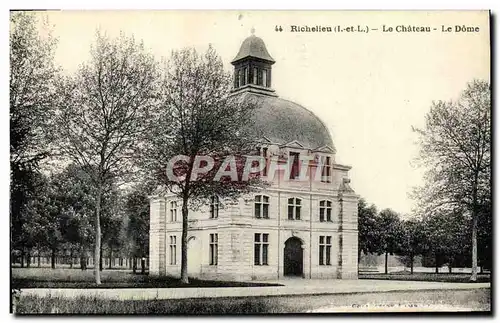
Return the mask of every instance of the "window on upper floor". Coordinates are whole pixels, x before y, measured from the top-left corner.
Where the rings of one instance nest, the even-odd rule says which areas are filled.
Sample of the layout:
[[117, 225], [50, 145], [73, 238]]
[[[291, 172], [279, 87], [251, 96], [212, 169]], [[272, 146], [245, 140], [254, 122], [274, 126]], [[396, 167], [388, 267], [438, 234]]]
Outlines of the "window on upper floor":
[[265, 195], [257, 195], [255, 196], [254, 205], [254, 213], [256, 218], [264, 218], [268, 219], [269, 217], [269, 197]]
[[261, 85], [261, 86], [263, 85], [262, 81], [263, 77], [262, 69], [257, 69], [257, 85]]
[[213, 218], [218, 218], [219, 214], [219, 210], [220, 204], [219, 197], [216, 195], [215, 195], [211, 197], [210, 206], [210, 218], [215, 219]]
[[243, 86], [245, 84], [244, 81], [244, 68], [240, 68], [239, 71], [239, 87]]
[[290, 152], [289, 155], [289, 160], [288, 167], [290, 167], [290, 179], [295, 179], [299, 177], [300, 171], [300, 166], [299, 161], [300, 163], [299, 157], [300, 159], [300, 153], [296, 152]]
[[177, 222], [177, 201], [171, 201], [170, 204], [170, 222]]
[[331, 181], [331, 157], [329, 156], [324, 156], [323, 159], [323, 165], [321, 181], [325, 183], [330, 183]]
[[263, 169], [261, 172], [261, 176], [267, 176], [268, 167], [267, 162], [268, 151], [268, 147], [257, 147], [258, 153], [259, 151], [259, 156], [263, 158], [261, 160], [260, 162], [264, 163], [263, 168]]
[[321, 202], [320, 200], [320, 205], [319, 209], [320, 213], [319, 214], [319, 218], [320, 222], [324, 222], [326, 221], [331, 222], [332, 220], [332, 215], [331, 217], [332, 211], [332, 202], [328, 200], [322, 200]]
[[301, 218], [301, 199], [297, 198], [289, 198], [288, 201], [288, 219], [291, 220], [300, 220]]

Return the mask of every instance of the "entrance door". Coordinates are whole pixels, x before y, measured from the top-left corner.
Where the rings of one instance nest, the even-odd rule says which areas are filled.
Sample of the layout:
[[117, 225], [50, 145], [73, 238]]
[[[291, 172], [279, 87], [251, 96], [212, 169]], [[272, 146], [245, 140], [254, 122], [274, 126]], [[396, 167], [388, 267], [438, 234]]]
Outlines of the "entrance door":
[[284, 254], [284, 275], [289, 276], [303, 276], [303, 252], [300, 239], [293, 237], [288, 239], [285, 243]]

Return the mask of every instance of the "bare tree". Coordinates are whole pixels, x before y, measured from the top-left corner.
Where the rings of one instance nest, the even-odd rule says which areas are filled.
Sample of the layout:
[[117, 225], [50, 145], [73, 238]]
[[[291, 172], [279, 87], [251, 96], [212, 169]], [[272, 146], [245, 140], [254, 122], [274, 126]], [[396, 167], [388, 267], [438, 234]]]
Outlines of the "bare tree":
[[58, 123], [61, 153], [72, 161], [78, 163], [92, 178], [96, 186], [95, 221], [96, 237], [95, 241], [94, 268], [96, 283], [101, 284], [99, 269], [101, 246], [101, 227], [100, 220], [103, 192], [107, 184], [115, 180], [124, 178], [131, 173], [141, 140], [149, 128], [150, 113], [156, 107], [158, 72], [157, 63], [151, 55], [145, 51], [143, 44], [123, 35], [113, 40], [98, 33], [96, 42], [91, 51], [91, 61], [80, 66], [76, 76], [68, 78], [63, 90], [64, 101], [61, 105]]
[[421, 149], [420, 158], [428, 169], [425, 176], [427, 183], [417, 194], [423, 207], [424, 213], [434, 213], [440, 208], [452, 209], [458, 206], [469, 213], [472, 219], [472, 281], [477, 280], [477, 235], [478, 217], [480, 208], [490, 200], [491, 188], [490, 150], [491, 130], [491, 115], [490, 84], [484, 81], [475, 80], [470, 82], [458, 101], [445, 102], [441, 101], [433, 103], [430, 111], [427, 115], [425, 129], [416, 129], [420, 136], [420, 143]]
[[[240, 176], [234, 181], [227, 176], [215, 181], [216, 171], [226, 156], [235, 156], [236, 171], [241, 175], [243, 168], [243, 156], [252, 151], [255, 141], [247, 126], [256, 105], [249, 101], [244, 101], [230, 95], [231, 83], [231, 76], [225, 72], [220, 58], [211, 45], [204, 55], [200, 55], [193, 49], [185, 49], [173, 52], [171, 58], [165, 68], [161, 113], [157, 116], [156, 129], [151, 133], [145, 166], [155, 181], [165, 189], [176, 194], [182, 201], [181, 273], [181, 281], [188, 284], [187, 263], [187, 239], [189, 208], [194, 209], [215, 194], [223, 198], [234, 198], [252, 190], [262, 184], [256, 175], [245, 181]], [[193, 168], [201, 166], [202, 161], [198, 160], [196, 156], [210, 156], [216, 159], [213, 170], [193, 178]], [[173, 172], [185, 178], [177, 182], [167, 176], [167, 169], [170, 159], [178, 154], [189, 157], [183, 162], [177, 163]]]

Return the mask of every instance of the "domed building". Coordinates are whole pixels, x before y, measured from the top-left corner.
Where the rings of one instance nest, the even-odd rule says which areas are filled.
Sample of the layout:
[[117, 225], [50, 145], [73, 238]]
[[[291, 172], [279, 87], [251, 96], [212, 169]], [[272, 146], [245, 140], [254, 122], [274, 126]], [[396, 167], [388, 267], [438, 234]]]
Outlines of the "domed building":
[[[257, 145], [260, 153], [268, 161], [274, 157], [289, 164], [288, 171], [277, 171], [269, 186], [254, 194], [241, 197], [237, 203], [213, 197], [209, 205], [196, 211], [190, 211], [188, 238], [188, 272], [190, 277], [225, 280], [274, 280], [289, 276], [313, 279], [356, 279], [358, 271], [358, 246], [357, 209], [358, 197], [349, 185], [348, 173], [351, 167], [335, 163], [336, 151], [331, 136], [326, 126], [316, 115], [299, 104], [280, 98], [272, 87], [272, 67], [275, 62], [269, 53], [262, 39], [252, 34], [243, 42], [239, 51], [231, 63], [234, 67], [234, 87], [231, 94], [243, 100], [252, 100], [258, 103], [258, 108], [249, 125], [260, 140]], [[173, 195], [151, 197], [150, 264], [150, 274], [180, 276], [180, 254], [182, 225], [180, 201]], [[307, 170], [308, 181], [299, 176], [303, 169]], [[268, 176], [266, 167], [261, 175]]]

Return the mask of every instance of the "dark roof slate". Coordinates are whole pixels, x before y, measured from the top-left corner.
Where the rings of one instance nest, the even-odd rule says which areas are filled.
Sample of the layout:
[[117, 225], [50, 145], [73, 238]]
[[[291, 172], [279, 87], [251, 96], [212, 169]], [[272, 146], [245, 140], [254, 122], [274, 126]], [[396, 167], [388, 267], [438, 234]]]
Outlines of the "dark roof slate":
[[284, 144], [289, 143], [295, 140], [301, 144], [306, 148], [315, 149], [326, 145], [333, 148], [333, 141], [327, 128], [323, 122], [312, 112], [298, 104], [278, 97], [258, 94], [246, 92], [237, 95], [243, 100], [253, 100], [258, 106], [253, 116], [252, 120], [248, 123], [254, 135], [259, 138], [266, 138], [273, 143]]
[[234, 63], [238, 61], [247, 57], [259, 58], [260, 59], [273, 63], [275, 62], [268, 52], [264, 42], [262, 39], [254, 35], [251, 35], [244, 40], [242, 44], [238, 53], [231, 63]]

